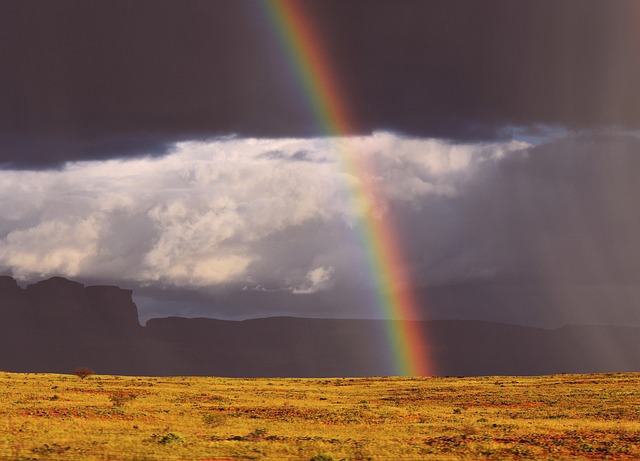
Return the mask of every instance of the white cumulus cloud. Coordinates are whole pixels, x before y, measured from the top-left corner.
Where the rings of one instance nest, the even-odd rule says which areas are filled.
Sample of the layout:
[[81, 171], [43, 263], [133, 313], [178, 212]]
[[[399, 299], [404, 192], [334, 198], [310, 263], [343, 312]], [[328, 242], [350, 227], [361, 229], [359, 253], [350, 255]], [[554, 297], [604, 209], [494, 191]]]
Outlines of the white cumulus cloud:
[[316, 267], [307, 273], [301, 285], [292, 289], [292, 292], [298, 294], [308, 294], [329, 288], [331, 284], [331, 279], [335, 269], [332, 267]]
[[[454, 144], [436, 140], [403, 138], [386, 132], [343, 139], [254, 139], [232, 138], [179, 144], [165, 157], [71, 163], [59, 171], [0, 171], [0, 270], [22, 278], [62, 275], [196, 288], [229, 284], [288, 291], [303, 294], [329, 289], [336, 275], [350, 272], [353, 257], [347, 250], [358, 243], [346, 234], [364, 210], [355, 208], [350, 185], [375, 190], [375, 202], [367, 204], [381, 220], [387, 208], [396, 205], [410, 205], [418, 209], [431, 198], [456, 196], [461, 182], [483, 162], [492, 160], [497, 152], [517, 150], [524, 146], [516, 143], [478, 145]], [[345, 167], [352, 159], [357, 167], [350, 170]]]

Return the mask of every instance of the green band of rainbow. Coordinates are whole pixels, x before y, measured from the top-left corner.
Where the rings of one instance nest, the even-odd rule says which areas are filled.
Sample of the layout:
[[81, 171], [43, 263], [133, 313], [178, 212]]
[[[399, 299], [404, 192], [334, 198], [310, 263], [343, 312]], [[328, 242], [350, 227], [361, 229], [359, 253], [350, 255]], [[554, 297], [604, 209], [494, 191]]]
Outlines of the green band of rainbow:
[[[420, 318], [418, 307], [392, 220], [387, 214], [382, 219], [369, 212], [378, 201], [379, 192], [371, 180], [371, 168], [364, 157], [349, 151], [345, 142], [335, 141], [339, 161], [343, 171], [359, 179], [349, 190], [353, 207], [361, 211], [357, 228], [368, 259], [371, 277], [378, 294], [378, 308], [387, 322], [387, 331], [397, 375], [429, 375], [433, 373], [424, 336], [417, 323], [409, 320]], [[303, 2], [296, 0], [262, 0], [263, 4], [277, 32], [289, 60], [316, 119], [327, 135], [339, 137], [353, 133], [355, 127], [346, 105], [347, 100], [342, 93], [319, 39], [303, 10]]]

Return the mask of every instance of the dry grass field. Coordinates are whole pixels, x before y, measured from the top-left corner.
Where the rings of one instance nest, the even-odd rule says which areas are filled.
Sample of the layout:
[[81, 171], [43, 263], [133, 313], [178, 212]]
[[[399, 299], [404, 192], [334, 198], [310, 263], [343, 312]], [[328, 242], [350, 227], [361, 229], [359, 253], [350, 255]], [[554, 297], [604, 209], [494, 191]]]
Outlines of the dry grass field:
[[311, 379], [260, 379], [128, 377], [94, 375], [83, 379], [73, 375], [0, 373], [0, 459], [5, 460], [299, 460], [304, 461], [353, 460], [440, 460], [601, 459], [624, 460], [640, 459], [640, 374], [562, 375], [543, 377]]

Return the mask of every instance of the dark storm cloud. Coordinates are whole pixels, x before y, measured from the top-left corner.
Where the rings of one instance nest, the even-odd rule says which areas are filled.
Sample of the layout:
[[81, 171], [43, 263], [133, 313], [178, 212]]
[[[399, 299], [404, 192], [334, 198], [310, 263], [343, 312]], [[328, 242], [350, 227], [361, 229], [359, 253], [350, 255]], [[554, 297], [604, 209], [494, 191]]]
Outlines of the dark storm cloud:
[[466, 215], [472, 235], [468, 235], [470, 245], [495, 258], [502, 275], [551, 283], [640, 283], [640, 244], [637, 239], [640, 232], [640, 212], [636, 199], [640, 194], [640, 184], [636, 178], [640, 167], [640, 140], [632, 136], [616, 135], [581, 134], [572, 136], [517, 154], [509, 155], [475, 177], [467, 192], [468, 200], [459, 211]]
[[[309, 112], [262, 6], [253, 1], [223, 0], [214, 2], [156, 0], [87, 2], [79, 0], [43, 1], [1, 2], [0, 8], [0, 165], [15, 167], [50, 166], [69, 160], [163, 153], [174, 141], [231, 134], [258, 136], [313, 135], [321, 132]], [[640, 128], [640, 94], [634, 89], [640, 78], [640, 56], [638, 52], [637, 5], [632, 1], [603, 2], [599, 1], [446, 1], [304, 1], [316, 30], [325, 44], [337, 79], [343, 86], [345, 101], [361, 134], [384, 128], [414, 135], [483, 140], [505, 134], [504, 127], [543, 124], [581, 128], [605, 125]]]
[[452, 198], [426, 204], [421, 214], [398, 209], [413, 265], [421, 268], [422, 296], [426, 315], [438, 318], [486, 319], [513, 323], [555, 326], [571, 323], [640, 324], [640, 314], [636, 308], [640, 300], [640, 212], [636, 198], [640, 196], [640, 140], [633, 136], [591, 133], [571, 135], [539, 146], [507, 154], [498, 161], [486, 162], [461, 186], [460, 194]]
[[48, 136], [42, 135], [38, 138], [10, 134], [0, 138], [0, 168], [7, 169], [39, 169], [55, 167], [63, 167], [62, 162], [81, 160], [105, 160], [111, 158], [131, 156], [156, 156], [165, 154], [175, 147], [175, 143], [178, 139], [172, 139], [157, 133], [146, 136], [142, 134], [130, 133], [112, 133], [110, 137], [107, 133], [95, 137], [87, 136], [77, 137], [58, 134]]
[[[336, 52], [335, 61], [342, 80], [347, 82], [346, 94], [354, 101], [357, 118], [365, 125], [389, 126], [422, 135], [477, 137], [491, 136], [502, 125], [558, 124], [574, 127], [618, 124], [637, 127], [640, 120], [637, 91], [632, 90], [640, 74], [640, 59], [633, 49], [638, 42], [637, 5], [632, 2], [562, 1], [498, 1], [471, 2], [467, 1], [433, 2], [411, 1], [389, 2], [369, 2], [368, 7], [343, 14], [327, 8], [327, 25], [332, 24], [330, 39]], [[339, 31], [352, 29], [349, 39]]]
[[118, 1], [92, 2], [64, 1], [3, 2], [0, 6], [0, 56], [3, 70], [0, 76], [0, 162], [20, 166], [51, 164], [65, 160], [112, 157], [134, 154], [162, 153], [164, 144], [180, 139], [250, 132], [257, 135], [278, 131], [277, 125], [287, 123], [294, 127], [301, 114], [289, 114], [290, 108], [282, 102], [284, 90], [260, 45], [263, 39], [251, 21], [250, 3], [233, 1], [211, 2], [144, 1], [138, 2]]
[[[394, 202], [393, 213], [409, 256], [422, 284], [436, 284], [492, 280], [520, 282], [640, 284], [640, 208], [636, 205], [640, 192], [640, 141], [638, 137], [621, 133], [584, 132], [571, 134], [540, 145], [516, 149], [491, 157], [476, 150], [471, 157], [475, 161], [447, 181], [453, 193], [428, 195], [415, 202]], [[409, 181], [409, 175], [405, 174], [404, 184]]]

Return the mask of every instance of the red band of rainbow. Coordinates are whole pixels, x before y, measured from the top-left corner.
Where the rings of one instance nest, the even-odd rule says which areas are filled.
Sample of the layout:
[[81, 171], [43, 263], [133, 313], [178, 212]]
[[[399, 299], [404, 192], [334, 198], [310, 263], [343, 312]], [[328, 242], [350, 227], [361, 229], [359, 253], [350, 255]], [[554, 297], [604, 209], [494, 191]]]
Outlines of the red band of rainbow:
[[[372, 170], [365, 158], [349, 151], [347, 143], [338, 141], [335, 144], [340, 165], [345, 172], [359, 179], [349, 189], [352, 205], [361, 212], [357, 226], [360, 238], [367, 255], [371, 279], [376, 287], [379, 312], [387, 319], [386, 328], [397, 375], [429, 375], [434, 374], [423, 332], [418, 322], [412, 321], [420, 318], [418, 302], [414, 292], [391, 216], [376, 217], [370, 211], [375, 203], [379, 203], [379, 192], [371, 180]], [[339, 137], [354, 133], [355, 125], [346, 105], [347, 98], [343, 94], [320, 41], [303, 9], [303, 2], [296, 0], [262, 0], [263, 4], [276, 30], [315, 118], [329, 136]]]

